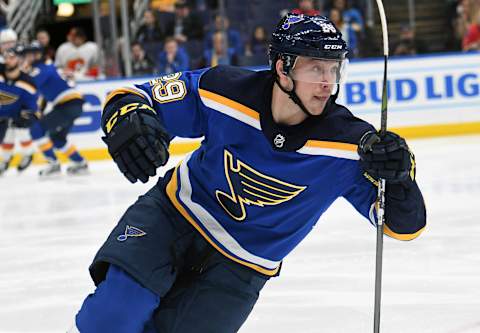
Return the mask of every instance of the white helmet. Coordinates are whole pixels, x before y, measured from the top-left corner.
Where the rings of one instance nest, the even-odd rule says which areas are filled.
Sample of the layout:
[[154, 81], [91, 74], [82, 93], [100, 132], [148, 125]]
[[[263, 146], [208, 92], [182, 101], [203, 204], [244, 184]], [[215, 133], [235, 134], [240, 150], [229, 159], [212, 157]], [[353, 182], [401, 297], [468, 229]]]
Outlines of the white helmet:
[[16, 32], [12, 29], [11, 28], [7, 28], [0, 31], [0, 44], [2, 44], [8, 42], [15, 42], [18, 40], [18, 36]]

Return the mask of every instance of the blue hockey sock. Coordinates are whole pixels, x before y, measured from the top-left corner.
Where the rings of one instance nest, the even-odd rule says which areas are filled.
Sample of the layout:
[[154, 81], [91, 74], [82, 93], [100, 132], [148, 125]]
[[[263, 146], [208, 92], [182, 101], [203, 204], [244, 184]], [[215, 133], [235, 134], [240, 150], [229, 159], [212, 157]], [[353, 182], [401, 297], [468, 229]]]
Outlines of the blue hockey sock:
[[40, 150], [48, 161], [51, 162], [57, 161], [57, 158], [54, 151], [54, 147], [52, 142], [48, 139], [47, 138], [43, 138], [37, 142], [38, 146]]
[[71, 161], [78, 162], [82, 162], [84, 159], [79, 153], [75, 146], [71, 145], [69, 146], [68, 146], [66, 150], [61, 149], [63, 150], [62, 151]]
[[111, 332], [120, 333], [142, 333], [146, 323], [150, 321], [154, 311], [160, 303], [160, 298], [155, 294], [138, 283], [128, 274], [116, 266], [111, 265], [108, 271], [106, 279], [98, 285], [94, 293], [88, 296], [85, 300], [79, 312], [76, 317], [76, 326], [80, 332], [97, 333]]

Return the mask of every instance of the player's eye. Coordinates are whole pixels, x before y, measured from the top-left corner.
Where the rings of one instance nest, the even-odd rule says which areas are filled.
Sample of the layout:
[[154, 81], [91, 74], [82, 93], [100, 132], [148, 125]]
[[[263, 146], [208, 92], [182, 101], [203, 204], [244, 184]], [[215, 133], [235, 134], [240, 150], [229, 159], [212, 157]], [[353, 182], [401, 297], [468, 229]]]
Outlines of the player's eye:
[[312, 70], [316, 73], [321, 74], [325, 73], [324, 72], [324, 71], [323, 67], [319, 66], [314, 66]]

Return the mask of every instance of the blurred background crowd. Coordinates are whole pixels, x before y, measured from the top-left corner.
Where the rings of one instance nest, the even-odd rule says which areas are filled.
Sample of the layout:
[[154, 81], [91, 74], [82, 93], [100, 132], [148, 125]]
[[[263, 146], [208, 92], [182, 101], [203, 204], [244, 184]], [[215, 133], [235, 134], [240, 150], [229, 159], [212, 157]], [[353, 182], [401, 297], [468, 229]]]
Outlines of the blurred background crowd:
[[[83, 79], [173, 73], [179, 71], [223, 64], [246, 66], [266, 66], [269, 36], [278, 18], [288, 12], [325, 15], [331, 18], [341, 30], [349, 46], [349, 58], [375, 57], [380, 55], [381, 35], [374, 0], [246, 0], [242, 1], [222, 0], [64, 0], [28, 1], [0, 1], [1, 19], [0, 44], [4, 50], [10, 41], [19, 39], [26, 43], [36, 38], [45, 48], [47, 57], [68, 77]], [[395, 1], [385, 0], [385, 6], [389, 22], [391, 54], [399, 56], [450, 51], [474, 51], [480, 49], [480, 0], [411, 0]]]

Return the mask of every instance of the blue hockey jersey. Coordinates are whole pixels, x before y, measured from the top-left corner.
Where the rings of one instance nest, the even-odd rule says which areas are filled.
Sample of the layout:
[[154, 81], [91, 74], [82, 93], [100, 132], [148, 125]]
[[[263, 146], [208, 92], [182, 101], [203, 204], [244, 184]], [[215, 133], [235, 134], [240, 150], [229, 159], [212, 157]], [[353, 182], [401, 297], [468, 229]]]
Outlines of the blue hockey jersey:
[[[371, 125], [355, 117], [345, 107], [338, 105], [331, 97], [322, 116], [311, 117], [302, 123], [294, 126], [282, 126], [273, 121], [270, 104], [274, 79], [269, 71], [255, 72], [227, 66], [219, 66], [214, 68], [168, 75], [131, 88], [118, 89], [110, 94], [106, 104], [115, 96], [123, 94], [134, 94], [144, 97], [157, 112], [167, 130], [174, 136], [194, 138], [204, 137], [201, 146], [187, 157], [176, 167], [166, 190], [169, 198], [181, 214], [220, 252], [231, 259], [267, 275], [275, 275], [283, 258], [310, 232], [319, 218], [337, 198], [344, 197], [374, 225], [377, 188], [363, 176], [358, 164], [357, 144], [364, 133], [374, 129]], [[397, 204], [393, 210], [401, 212], [385, 228], [387, 234], [400, 239], [413, 239], [422, 231], [425, 221], [421, 219], [423, 206], [413, 199]]]
[[34, 81], [40, 93], [45, 100], [52, 103], [55, 105], [61, 104], [76, 99], [81, 99], [82, 95], [68, 84], [67, 81], [62, 78], [58, 72], [54, 64], [50, 61], [45, 61], [41, 60], [35, 62], [32, 67], [30, 74]]
[[4, 64], [0, 64], [0, 118], [15, 118], [19, 117], [21, 111], [35, 112], [37, 109], [37, 89], [31, 77], [24, 73], [21, 73], [17, 79], [11, 80], [6, 77]]

